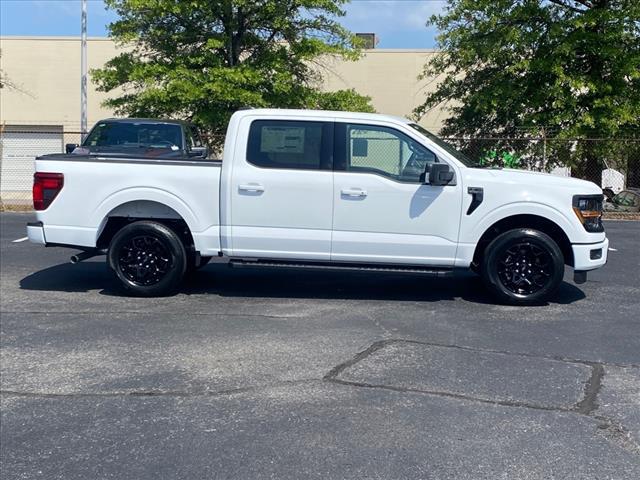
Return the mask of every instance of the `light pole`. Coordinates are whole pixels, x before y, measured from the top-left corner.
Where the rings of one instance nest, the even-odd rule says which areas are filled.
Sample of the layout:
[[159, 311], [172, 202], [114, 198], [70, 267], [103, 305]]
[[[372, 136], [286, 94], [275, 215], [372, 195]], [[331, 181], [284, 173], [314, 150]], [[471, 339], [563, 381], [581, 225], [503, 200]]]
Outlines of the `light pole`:
[[81, 0], [81, 118], [80, 122], [81, 132], [81, 140], [84, 141], [87, 133], [87, 0]]

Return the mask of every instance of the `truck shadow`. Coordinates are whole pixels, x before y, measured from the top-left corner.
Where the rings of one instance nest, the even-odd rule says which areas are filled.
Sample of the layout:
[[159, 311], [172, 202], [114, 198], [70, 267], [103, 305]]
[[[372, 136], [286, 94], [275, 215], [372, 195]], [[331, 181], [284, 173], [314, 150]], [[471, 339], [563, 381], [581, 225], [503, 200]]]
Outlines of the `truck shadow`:
[[[304, 271], [296, 269], [271, 269], [249, 268], [235, 269], [220, 265], [209, 265], [186, 279], [179, 293], [189, 295], [213, 294], [226, 297], [249, 298], [256, 297], [310, 299], [414, 301], [430, 302], [460, 299], [479, 304], [495, 304], [494, 298], [484, 289], [479, 277], [469, 272], [462, 272], [446, 277], [434, 277], [412, 274], [320, 271]], [[98, 291], [101, 295], [116, 296], [122, 295], [117, 284], [108, 272], [104, 263], [93, 261], [75, 265], [63, 264], [50, 267], [28, 275], [20, 281], [20, 289], [39, 291], [81, 292]], [[550, 303], [570, 304], [585, 298], [584, 292], [571, 283], [563, 282]]]

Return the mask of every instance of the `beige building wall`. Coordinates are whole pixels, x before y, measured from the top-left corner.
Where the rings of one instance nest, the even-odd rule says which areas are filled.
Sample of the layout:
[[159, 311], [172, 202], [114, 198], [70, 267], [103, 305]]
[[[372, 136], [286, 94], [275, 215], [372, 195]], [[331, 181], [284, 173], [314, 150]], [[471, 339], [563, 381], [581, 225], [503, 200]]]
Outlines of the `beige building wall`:
[[[78, 37], [0, 37], [1, 69], [23, 92], [0, 88], [0, 125], [62, 125], [66, 132], [80, 129], [80, 41]], [[370, 96], [375, 109], [380, 113], [409, 116], [414, 108], [423, 101], [426, 89], [435, 87], [435, 82], [417, 80], [425, 63], [436, 52], [427, 50], [365, 50], [359, 61], [349, 62], [338, 59], [325, 59], [322, 63], [321, 72], [324, 79], [322, 87], [327, 90], [354, 88], [360, 93]], [[89, 38], [88, 43], [88, 61], [89, 69], [101, 67], [118, 53], [114, 42], [105, 38]], [[88, 119], [89, 127], [102, 118], [113, 116], [113, 112], [100, 105], [109, 95], [97, 91], [89, 75], [88, 92]], [[421, 120], [421, 124], [433, 130], [438, 130], [444, 117], [441, 109], [430, 113]]]
[[[414, 109], [423, 103], [427, 92], [432, 91], [438, 84], [432, 79], [418, 80], [426, 63], [438, 53], [433, 50], [416, 50], [374, 49], [365, 51], [359, 61], [351, 62], [336, 59], [324, 61], [322, 71], [324, 81], [323, 88], [327, 90], [336, 90], [353, 88], [359, 93], [371, 97], [374, 108], [379, 113], [410, 117]], [[439, 131], [446, 116], [444, 109], [433, 109], [418, 122], [426, 128], [435, 132]]]
[[[66, 131], [80, 129], [80, 41], [78, 37], [0, 37], [0, 62], [3, 73], [23, 91], [10, 90], [6, 88], [0, 89], [0, 123], [6, 125], [63, 125]], [[87, 52], [89, 70], [101, 67], [118, 53], [113, 41], [103, 38], [89, 38]], [[89, 75], [88, 88], [88, 120], [89, 128], [100, 119], [111, 116], [113, 112], [101, 106], [101, 102], [108, 96], [104, 93], [98, 92]]]

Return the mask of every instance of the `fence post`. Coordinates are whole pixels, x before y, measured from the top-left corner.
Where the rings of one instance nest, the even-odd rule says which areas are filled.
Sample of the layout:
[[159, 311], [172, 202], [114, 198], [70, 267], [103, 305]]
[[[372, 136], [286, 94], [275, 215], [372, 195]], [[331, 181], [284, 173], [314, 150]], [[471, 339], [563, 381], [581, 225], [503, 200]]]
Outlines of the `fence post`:
[[544, 171], [548, 171], [547, 168], [547, 145], [546, 132], [545, 127], [542, 128], [543, 142], [543, 167]]
[[[2, 173], [4, 161], [3, 149], [4, 143], [2, 140], [5, 128], [5, 124], [4, 123], [0, 123], [0, 180], [3, 178]], [[0, 210], [4, 210], [4, 204], [2, 198], [1, 189], [0, 191]]]

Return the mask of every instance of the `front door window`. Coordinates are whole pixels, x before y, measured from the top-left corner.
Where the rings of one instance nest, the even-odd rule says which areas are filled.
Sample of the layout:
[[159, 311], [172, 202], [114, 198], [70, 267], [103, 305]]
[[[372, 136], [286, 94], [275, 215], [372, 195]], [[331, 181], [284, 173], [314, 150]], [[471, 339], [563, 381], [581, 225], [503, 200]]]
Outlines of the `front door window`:
[[419, 143], [400, 132], [390, 128], [369, 125], [349, 124], [346, 127], [346, 171], [357, 173], [370, 173], [380, 175], [400, 182], [415, 183], [425, 183], [425, 173], [431, 164], [438, 162], [436, 155]]

